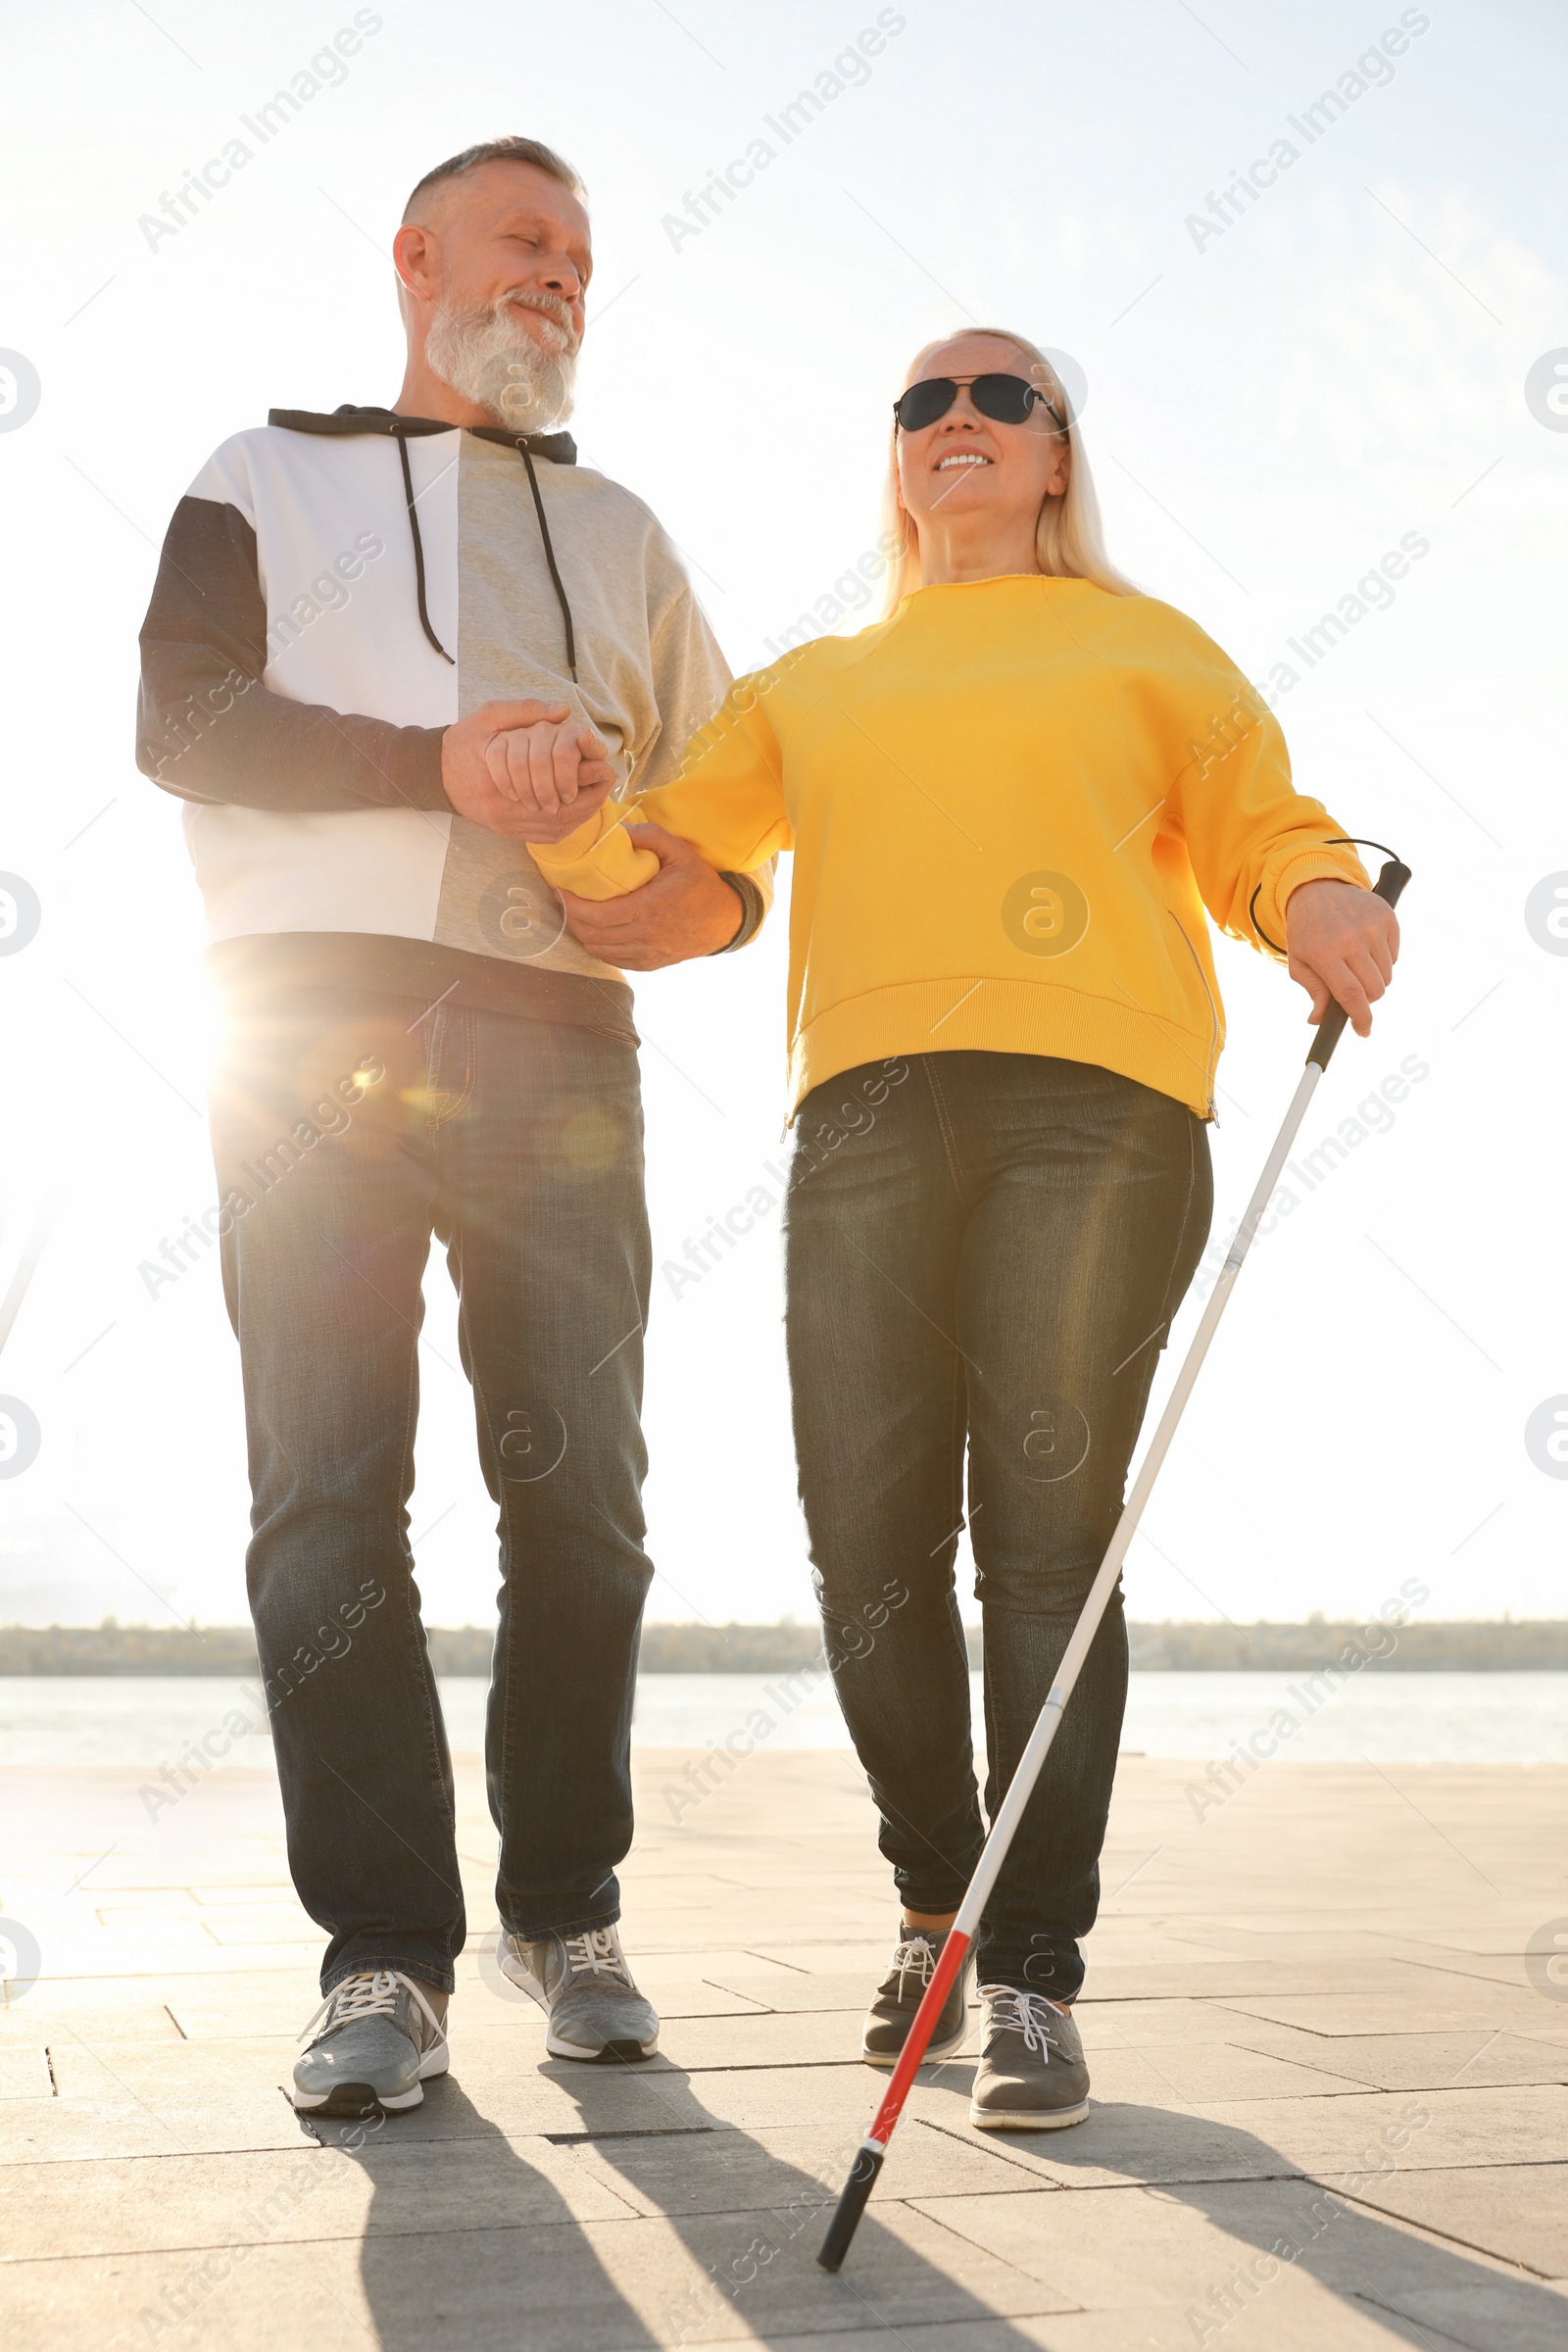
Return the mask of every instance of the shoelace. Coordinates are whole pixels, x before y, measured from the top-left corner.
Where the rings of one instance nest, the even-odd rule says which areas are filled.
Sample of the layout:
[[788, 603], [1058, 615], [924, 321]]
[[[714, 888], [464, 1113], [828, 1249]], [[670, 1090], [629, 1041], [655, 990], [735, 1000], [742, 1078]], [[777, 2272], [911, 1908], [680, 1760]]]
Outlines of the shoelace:
[[602, 1929], [561, 1938], [572, 1973], [608, 1977], [628, 1989], [634, 1989], [628, 1968], [618, 1948], [613, 1929]]
[[905, 1976], [910, 1973], [916, 1975], [923, 1989], [930, 1982], [936, 1966], [936, 1955], [931, 1945], [916, 1936], [901, 1941], [895, 1949], [890, 1966], [890, 1974], [897, 1970], [899, 1979], [898, 1999], [903, 2002], [905, 1996]]
[[996, 1984], [979, 1987], [980, 1996], [987, 2009], [987, 2023], [989, 2031], [1014, 2031], [1022, 2034], [1026, 2048], [1038, 2051], [1045, 2063], [1050, 2063], [1053, 2020], [1059, 2021], [1063, 2013], [1043, 1994]]
[[416, 1983], [397, 1970], [361, 1971], [341, 1981], [328, 1994], [297, 2039], [305, 2041], [322, 2019], [326, 2019], [326, 2032], [372, 2015], [395, 2017], [399, 1987], [411, 1993], [427, 2019], [439, 2042], [446, 2041], [445, 2028]]

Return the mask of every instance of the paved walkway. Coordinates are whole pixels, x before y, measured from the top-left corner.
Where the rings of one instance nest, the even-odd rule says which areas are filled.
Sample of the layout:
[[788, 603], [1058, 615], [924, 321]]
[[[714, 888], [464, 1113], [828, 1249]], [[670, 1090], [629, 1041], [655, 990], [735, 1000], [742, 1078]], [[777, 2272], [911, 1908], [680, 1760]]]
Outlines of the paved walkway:
[[315, 1994], [318, 1937], [292, 1900], [270, 1776], [224, 1769], [148, 1821], [134, 1773], [89, 1772], [0, 1776], [5, 1857], [0, 1909], [39, 1939], [45, 1976], [0, 2017], [0, 2332], [10, 2352], [128, 2346], [569, 2352], [755, 2339], [782, 2349], [859, 2331], [907, 2352], [1309, 2352], [1414, 2346], [1558, 2352], [1568, 2343], [1568, 1994], [1524, 1958], [1532, 1934], [1567, 1910], [1565, 1768], [1272, 1765], [1197, 1819], [1186, 1765], [1123, 1760], [1082, 2017], [1098, 2100], [1086, 2125], [1053, 2136], [986, 2137], [966, 2125], [967, 2060], [951, 2061], [918, 2087], [845, 2273], [830, 2278], [813, 2264], [823, 2218], [883, 2080], [857, 2063], [858, 2016], [895, 1921], [863, 1788], [850, 1756], [760, 1752], [695, 1805], [678, 1756], [639, 1755], [641, 1839], [628, 1867], [627, 1944], [665, 2020], [662, 2058], [640, 2070], [547, 2062], [540, 2018], [493, 1971], [492, 1838], [475, 1759], [461, 1762], [462, 1845], [475, 1936], [460, 1967], [451, 2072], [416, 2112], [369, 2132], [299, 2123], [280, 2089]]

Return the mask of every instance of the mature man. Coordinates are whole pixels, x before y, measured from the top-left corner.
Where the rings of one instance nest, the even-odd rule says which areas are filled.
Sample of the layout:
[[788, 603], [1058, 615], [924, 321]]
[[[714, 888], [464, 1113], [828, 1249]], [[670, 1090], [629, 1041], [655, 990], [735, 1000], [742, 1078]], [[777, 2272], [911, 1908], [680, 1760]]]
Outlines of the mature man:
[[[499, 1841], [500, 1966], [547, 2010], [550, 2052], [580, 2059], [651, 2056], [660, 2026], [620, 1954], [615, 1866], [630, 1846], [629, 1730], [640, 1616], [652, 1571], [642, 1545], [641, 1344], [650, 1284], [635, 1032], [620, 972], [579, 944], [526, 852], [531, 832], [492, 745], [504, 729], [592, 750], [571, 825], [612, 784], [657, 784], [723, 696], [728, 674], [672, 546], [638, 499], [576, 462], [565, 433], [592, 258], [581, 183], [539, 142], [510, 137], [457, 155], [417, 183], [394, 245], [409, 362], [396, 408], [273, 413], [211, 458], [172, 520], [144, 631], [138, 763], [182, 801], [229, 1038], [213, 1104], [227, 1305], [241, 1345], [254, 1504], [248, 1577], [300, 1899], [329, 1934], [317, 2036], [295, 2069], [295, 2105], [318, 2110], [412, 2107], [447, 2062], [444, 2015], [465, 1935], [450, 1763], [408, 1542], [421, 1280], [432, 1232], [447, 1246], [485, 1477], [500, 1509], [502, 1592], [485, 1751]], [[684, 846], [660, 836], [661, 870], [614, 954], [636, 968], [742, 945], [765, 910], [754, 881], [716, 877]]]

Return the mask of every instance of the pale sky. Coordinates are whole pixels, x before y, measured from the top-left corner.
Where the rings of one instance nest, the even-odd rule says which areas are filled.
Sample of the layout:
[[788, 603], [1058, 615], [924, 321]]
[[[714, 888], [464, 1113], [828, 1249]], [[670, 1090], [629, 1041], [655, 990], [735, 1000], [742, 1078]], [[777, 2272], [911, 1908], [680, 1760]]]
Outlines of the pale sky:
[[[1568, 1483], [1532, 1461], [1525, 1425], [1568, 1385], [1561, 1211], [1566, 957], [1531, 935], [1525, 902], [1568, 861], [1559, 691], [1568, 411], [1564, 263], [1564, 20], [1545, 0], [1423, 8], [1125, 0], [1113, 8], [618, 1], [546, 13], [465, 0], [386, 5], [14, 4], [0, 108], [8, 224], [0, 319], [5, 828], [0, 863], [37, 894], [38, 935], [0, 962], [10, 1077], [0, 1287], [10, 1283], [45, 1209], [56, 1219], [0, 1361], [0, 1389], [37, 1418], [37, 1458], [0, 1484], [0, 1620], [240, 1621], [247, 1511], [238, 1366], [212, 1259], [150, 1298], [137, 1266], [215, 1198], [203, 1119], [202, 923], [177, 813], [132, 764], [136, 637], [169, 512], [213, 446], [269, 410], [391, 399], [402, 353], [387, 248], [407, 190], [429, 165], [473, 139], [520, 130], [559, 146], [589, 183], [598, 255], [575, 432], [588, 461], [648, 498], [677, 541], [732, 664], [749, 668], [872, 547], [887, 407], [919, 344], [973, 319], [1016, 325], [1082, 370], [1087, 440], [1114, 557], [1143, 586], [1197, 617], [1277, 698], [1300, 780], [1351, 831], [1396, 844], [1413, 867], [1398, 981], [1369, 1042], [1343, 1046], [1309, 1120], [1310, 1146], [1400, 1068], [1423, 1069], [1395, 1114], [1261, 1244], [1247, 1269], [1128, 1571], [1135, 1617], [1369, 1611], [1414, 1574], [1432, 1587], [1424, 1615], [1562, 1614]], [[775, 1215], [696, 1289], [656, 1281], [648, 1348], [652, 1615], [765, 1620], [812, 1606], [789, 1446]], [[657, 1264], [782, 1164], [784, 907], [756, 949], [639, 981]], [[414, 1523], [429, 1622], [489, 1621], [495, 1551], [444, 1266], [433, 1264]], [[1250, 1192], [1305, 1053], [1304, 998], [1243, 948], [1219, 943], [1230, 1023], [1215, 1145], [1221, 1236]], [[1289, 648], [1390, 552], [1422, 542], [1395, 595], [1310, 669]], [[241, 125], [355, 23], [360, 53], [265, 145]], [[252, 154], [176, 235], [139, 226], [186, 177], [238, 139]], [[686, 203], [739, 158], [738, 191], [694, 230]]]

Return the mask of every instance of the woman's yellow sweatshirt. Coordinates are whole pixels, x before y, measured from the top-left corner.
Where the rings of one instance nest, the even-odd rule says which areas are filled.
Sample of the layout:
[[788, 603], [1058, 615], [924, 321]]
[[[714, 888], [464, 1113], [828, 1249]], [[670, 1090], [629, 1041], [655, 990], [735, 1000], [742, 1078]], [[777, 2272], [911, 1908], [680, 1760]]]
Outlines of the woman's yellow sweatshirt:
[[1010, 575], [917, 590], [888, 619], [849, 638], [822, 637], [736, 683], [716, 717], [691, 742], [675, 779], [632, 803], [608, 803], [566, 841], [532, 853], [552, 883], [592, 900], [623, 894], [653, 877], [658, 861], [627, 839], [626, 824], [652, 821], [690, 841], [715, 868], [749, 872], [793, 850], [788, 1012], [792, 1108], [814, 1086], [865, 1060], [958, 1049], [1026, 1052], [1103, 1065], [1211, 1115], [1223, 1019], [1203, 910], [1235, 937], [1283, 942], [1289, 893], [1315, 876], [1367, 882], [1353, 849], [1326, 846], [1341, 830], [1318, 802], [1294, 792], [1283, 735], [1246, 679], [1193, 621], [1162, 603], [1057, 577]]

